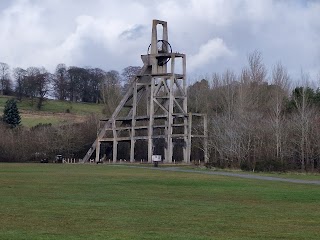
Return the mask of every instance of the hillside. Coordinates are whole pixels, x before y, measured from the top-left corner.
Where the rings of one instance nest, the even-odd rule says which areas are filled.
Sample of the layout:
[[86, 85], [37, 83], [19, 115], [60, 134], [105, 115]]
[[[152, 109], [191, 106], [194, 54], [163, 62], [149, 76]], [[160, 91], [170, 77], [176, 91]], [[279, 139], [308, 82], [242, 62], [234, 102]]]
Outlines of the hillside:
[[[22, 125], [27, 127], [31, 127], [35, 126], [40, 123], [45, 124], [61, 124], [73, 122], [80, 122], [84, 120], [87, 115], [92, 114], [102, 114], [103, 104], [85, 103], [74, 103], [66, 101], [52, 100], [47, 100], [44, 105], [41, 111], [36, 109], [36, 103], [32, 104], [32, 101], [29, 99], [24, 99], [20, 102], [18, 102], [18, 107], [20, 112]], [[7, 100], [12, 97], [0, 95], [0, 115], [2, 115], [5, 104]]]

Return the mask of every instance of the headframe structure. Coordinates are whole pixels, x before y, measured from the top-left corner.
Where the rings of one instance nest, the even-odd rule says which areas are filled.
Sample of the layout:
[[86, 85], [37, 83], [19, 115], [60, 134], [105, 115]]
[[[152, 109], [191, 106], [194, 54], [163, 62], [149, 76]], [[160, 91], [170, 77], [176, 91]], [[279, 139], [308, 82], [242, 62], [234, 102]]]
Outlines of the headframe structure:
[[[167, 22], [159, 20], [153, 20], [152, 25], [152, 34], [151, 43], [148, 49], [148, 54], [140, 56], [144, 65], [139, 73], [132, 82], [128, 90], [110, 118], [101, 120], [100, 122], [102, 127], [98, 130], [97, 138], [82, 160], [83, 163], [88, 162], [92, 154], [95, 152], [95, 161], [98, 162], [101, 158], [100, 145], [104, 142], [112, 143], [112, 162], [117, 163], [118, 147], [119, 142], [130, 142], [130, 162], [135, 162], [135, 146], [137, 141], [147, 141], [147, 158], [148, 162], [152, 162], [152, 157], [157, 151], [157, 155], [162, 155], [165, 163], [173, 163], [173, 154], [174, 148], [182, 148], [183, 157], [182, 162], [186, 163], [190, 163], [192, 138], [198, 138], [203, 139], [202, 146], [204, 162], [208, 162], [207, 145], [207, 119], [205, 114], [196, 114], [188, 113], [187, 104], [186, 61], [186, 55], [181, 53], [173, 53], [170, 45], [168, 41], [168, 33]], [[197, 125], [198, 130], [194, 133], [195, 127], [192, 126], [192, 119], [196, 117], [200, 119]], [[163, 144], [158, 144], [161, 140]], [[162, 38], [158, 36], [162, 34]]]

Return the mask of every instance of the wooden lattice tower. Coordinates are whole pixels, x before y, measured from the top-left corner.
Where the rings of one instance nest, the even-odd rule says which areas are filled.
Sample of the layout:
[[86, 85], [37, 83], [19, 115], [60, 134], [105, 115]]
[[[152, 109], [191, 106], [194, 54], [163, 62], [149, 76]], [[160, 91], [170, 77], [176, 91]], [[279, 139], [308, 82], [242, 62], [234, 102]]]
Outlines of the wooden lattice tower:
[[[101, 159], [100, 148], [102, 142], [112, 142], [113, 163], [117, 161], [118, 149], [117, 147], [119, 142], [130, 142], [130, 162], [135, 162], [135, 146], [137, 141], [147, 141], [147, 153], [148, 162], [152, 162], [152, 156], [155, 152], [163, 156], [164, 162], [173, 163], [173, 150], [178, 147], [182, 148], [183, 154], [183, 162], [190, 163], [192, 137], [198, 137], [203, 138], [204, 161], [207, 162], [207, 129], [206, 116], [202, 114], [192, 114], [187, 112], [186, 58], [185, 54], [177, 53], [173, 53], [170, 45], [168, 41], [168, 35], [167, 22], [153, 19], [151, 43], [148, 50], [148, 54], [141, 56], [144, 65], [140, 73], [135, 78], [127, 92], [110, 118], [102, 120], [102, 127], [98, 133], [97, 138], [83, 159], [83, 162], [87, 162], [95, 150], [97, 162]], [[200, 117], [202, 119], [201, 124], [201, 130], [193, 135], [192, 116]], [[162, 32], [158, 30], [162, 27]], [[158, 144], [160, 140], [163, 144]], [[162, 38], [158, 36], [162, 34]]]

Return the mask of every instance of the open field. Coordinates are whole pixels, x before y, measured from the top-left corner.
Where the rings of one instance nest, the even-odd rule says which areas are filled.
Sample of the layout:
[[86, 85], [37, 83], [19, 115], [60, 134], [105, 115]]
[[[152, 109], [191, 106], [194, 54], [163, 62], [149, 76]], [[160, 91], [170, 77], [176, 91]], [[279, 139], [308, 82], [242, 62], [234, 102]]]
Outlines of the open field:
[[21, 124], [26, 127], [32, 127], [37, 125], [41, 123], [42, 124], [63, 125], [61, 124], [75, 123], [82, 122], [86, 119], [85, 115], [74, 114], [68, 113], [53, 113], [47, 112], [25, 111], [21, 111]]
[[[86, 115], [91, 114], [102, 114], [103, 104], [85, 103], [74, 103], [66, 101], [52, 100], [47, 100], [44, 105], [41, 111], [36, 110], [36, 99], [33, 105], [30, 99], [22, 99], [24, 100], [18, 103], [18, 108], [21, 114], [21, 121], [22, 125], [28, 127], [32, 127], [40, 123], [44, 124], [48, 124], [50, 123], [54, 125], [59, 124], [63, 124], [73, 122], [82, 122]], [[5, 103], [11, 97], [5, 96], [0, 95], [0, 115], [2, 115]]]
[[191, 173], [160, 171], [122, 166], [98, 165], [0, 164], [0, 239], [320, 239], [319, 221], [320, 217], [320, 187], [315, 185], [284, 183]]

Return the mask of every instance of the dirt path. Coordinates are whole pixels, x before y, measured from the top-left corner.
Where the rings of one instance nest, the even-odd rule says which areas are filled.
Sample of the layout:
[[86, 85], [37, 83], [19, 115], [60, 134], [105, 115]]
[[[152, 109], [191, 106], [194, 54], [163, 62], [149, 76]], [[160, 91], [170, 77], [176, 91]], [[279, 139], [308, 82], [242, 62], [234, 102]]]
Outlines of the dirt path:
[[210, 175], [216, 175], [234, 177], [250, 179], [264, 180], [269, 181], [276, 181], [293, 183], [306, 184], [320, 185], [320, 180], [308, 180], [294, 179], [286, 178], [274, 177], [257, 175], [245, 174], [234, 173], [230, 172], [214, 171], [201, 171], [197, 170], [185, 169], [178, 167], [157, 167], [159, 168], [151, 167], [132, 166], [128, 166], [130, 167], [143, 168], [153, 170], [162, 171], [181, 172], [190, 173], [194, 173]]

